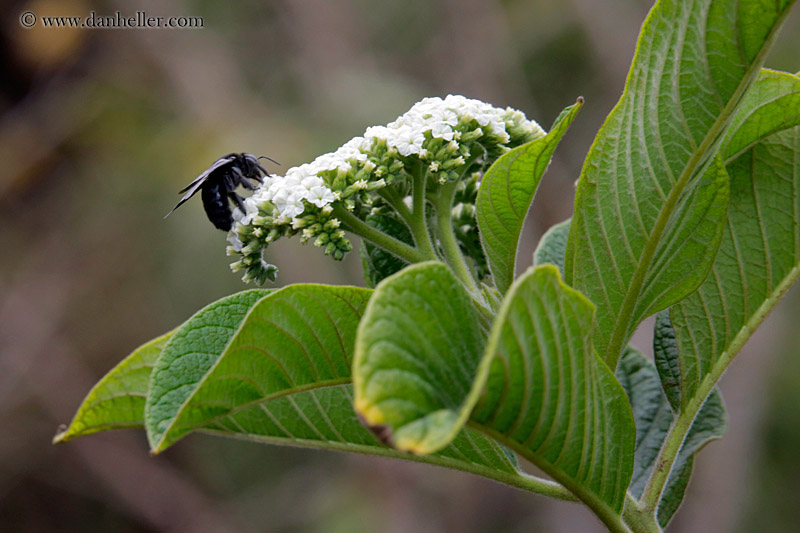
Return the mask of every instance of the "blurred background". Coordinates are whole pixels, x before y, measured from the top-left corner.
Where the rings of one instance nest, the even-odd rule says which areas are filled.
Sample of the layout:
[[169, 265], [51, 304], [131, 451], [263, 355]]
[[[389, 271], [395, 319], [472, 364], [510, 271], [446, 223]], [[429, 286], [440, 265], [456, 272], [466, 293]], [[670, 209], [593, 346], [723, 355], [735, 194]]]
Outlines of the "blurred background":
[[[222, 154], [234, 151], [268, 155], [280, 161], [277, 173], [334, 149], [371, 125], [388, 123], [423, 97], [456, 93], [523, 110], [547, 129], [562, 108], [584, 95], [587, 104], [558, 150], [537, 197], [523, 237], [520, 266], [527, 267], [539, 234], [571, 214], [574, 182], [594, 134], [621, 93], [640, 24], [651, 5], [651, 0], [452, 0], [428, 1], [310, 0], [225, 3], [200, 0], [138, 2], [73, 0], [3, 0], [0, 24], [0, 464], [0, 530], [16, 532], [447, 532], [603, 531], [599, 522], [582, 506], [555, 502], [461, 473], [384, 459], [259, 445], [194, 435], [159, 457], [149, 458], [143, 431], [107, 433], [56, 446], [49, 444], [59, 424], [67, 423], [92, 384], [137, 345], [176, 326], [205, 304], [246, 287], [229, 269], [224, 236], [208, 224], [198, 198], [164, 221], [183, 187]], [[795, 288], [748, 345], [721, 383], [731, 418], [727, 436], [700, 453], [686, 500], [670, 531], [788, 531], [800, 528], [800, 385], [800, 341], [795, 333], [800, 296]], [[273, 245], [269, 259], [280, 267], [279, 286], [303, 281], [363, 285], [357, 252], [338, 264], [294, 240]], [[20, 26], [20, 14], [86, 16], [94, 9], [98, 15], [202, 16], [202, 29], [65, 29]], [[795, 10], [767, 64], [794, 72], [800, 69], [800, 9]], [[634, 342], [651, 353], [645, 327]]]

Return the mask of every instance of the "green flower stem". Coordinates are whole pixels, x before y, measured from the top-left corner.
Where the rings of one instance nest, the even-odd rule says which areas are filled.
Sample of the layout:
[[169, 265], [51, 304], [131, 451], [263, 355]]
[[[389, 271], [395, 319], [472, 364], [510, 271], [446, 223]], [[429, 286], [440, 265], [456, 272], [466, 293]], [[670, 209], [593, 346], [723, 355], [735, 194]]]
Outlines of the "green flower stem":
[[378, 194], [392, 207], [408, 226], [416, 245], [423, 253], [432, 255], [436, 257], [424, 215], [420, 217], [415, 215], [406, 205], [404, 201], [394, 189], [389, 187], [378, 190]]
[[452, 205], [458, 182], [448, 182], [441, 186], [439, 193], [434, 199], [439, 232], [439, 238], [446, 261], [469, 291], [473, 293], [478, 293], [478, 287], [459, 247], [452, 225]]
[[406, 223], [410, 225], [413, 218], [413, 214], [395, 189], [391, 187], [387, 187], [378, 189], [378, 193], [398, 214]]
[[426, 212], [426, 189], [427, 173], [423, 165], [422, 161], [418, 160], [412, 173], [412, 205], [413, 209], [412, 218], [409, 222], [409, 226], [411, 230], [418, 248], [424, 253], [431, 255], [438, 260], [439, 258], [435, 250], [427, 223]]
[[435, 255], [431, 256], [416, 248], [410, 246], [370, 226], [361, 220], [339, 203], [333, 203], [333, 214], [337, 218], [344, 224], [345, 229], [368, 240], [388, 252], [410, 263], [416, 263], [438, 259]]

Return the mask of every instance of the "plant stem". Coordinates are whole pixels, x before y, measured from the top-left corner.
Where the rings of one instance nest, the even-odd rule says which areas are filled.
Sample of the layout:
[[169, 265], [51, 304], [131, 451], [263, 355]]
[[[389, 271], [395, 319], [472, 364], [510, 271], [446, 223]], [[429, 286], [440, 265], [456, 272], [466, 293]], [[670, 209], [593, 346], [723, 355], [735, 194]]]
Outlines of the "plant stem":
[[409, 220], [409, 226], [415, 239], [418, 248], [424, 253], [438, 260], [438, 255], [435, 250], [427, 224], [426, 213], [426, 187], [427, 173], [423, 166], [422, 161], [417, 161], [412, 176], [412, 202], [413, 211], [411, 220]]
[[[430, 255], [432, 259], [438, 258], [433, 246], [424, 214], [424, 208], [421, 210], [422, 216], [416, 215], [405, 205], [404, 199], [400, 197], [394, 189], [388, 187], [379, 190], [378, 193], [397, 213], [409, 228], [416, 245], [423, 254]], [[424, 190], [424, 184], [420, 186]]]
[[681, 411], [672, 424], [656, 459], [655, 466], [642, 495], [641, 504], [645, 510], [655, 515], [658, 505], [672, 469], [685, 439], [692, 426], [697, 415], [720, 378], [742, 347], [793, 283], [800, 277], [800, 267], [794, 267], [742, 327], [699, 385], [694, 394], [682, 407]]
[[435, 206], [440, 240], [445, 259], [457, 276], [471, 292], [478, 294], [478, 287], [459, 247], [452, 225], [452, 204], [458, 182], [448, 182], [441, 186], [439, 193], [435, 198], [436, 202]]
[[623, 518], [627, 525], [636, 533], [661, 533], [662, 529], [658, 523], [655, 514], [650, 512], [639, 504], [636, 500], [630, 493], [626, 493], [625, 503], [623, 513]]
[[[596, 495], [587, 489], [584, 485], [569, 478], [560, 479], [562, 485], [590, 508], [612, 533], [632, 533], [632, 531], [617, 512], [609, 506]], [[487, 435], [537, 466], [550, 476], [557, 478], [559, 471], [547, 462], [543, 462], [534, 451], [514, 440], [508, 436], [492, 428], [469, 420], [467, 424], [471, 427]]]
[[410, 263], [415, 263], [437, 259], [435, 255], [431, 257], [418, 249], [410, 246], [370, 226], [358, 218], [352, 213], [339, 203], [333, 203], [333, 215], [342, 222], [347, 230], [364, 238], [388, 252]]

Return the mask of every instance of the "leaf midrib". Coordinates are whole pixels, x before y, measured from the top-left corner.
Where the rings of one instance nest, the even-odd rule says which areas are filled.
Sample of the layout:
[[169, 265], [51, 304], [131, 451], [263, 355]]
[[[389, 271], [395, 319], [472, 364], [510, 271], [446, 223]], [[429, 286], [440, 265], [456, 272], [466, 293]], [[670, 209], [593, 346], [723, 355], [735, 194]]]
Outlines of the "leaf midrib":
[[[346, 378], [338, 378], [315, 382], [286, 389], [264, 396], [256, 400], [241, 404], [226, 412], [203, 420], [203, 424], [208, 425], [228, 416], [232, 416], [242, 411], [279, 398], [292, 396], [292, 395], [324, 388], [345, 385], [352, 383], [352, 379], [348, 377]], [[164, 434], [165, 435], [151, 453], [156, 454], [163, 451], [164, 440], [167, 435], [176, 429], [175, 421], [179, 418], [177, 417], [169, 427], [169, 431]]]

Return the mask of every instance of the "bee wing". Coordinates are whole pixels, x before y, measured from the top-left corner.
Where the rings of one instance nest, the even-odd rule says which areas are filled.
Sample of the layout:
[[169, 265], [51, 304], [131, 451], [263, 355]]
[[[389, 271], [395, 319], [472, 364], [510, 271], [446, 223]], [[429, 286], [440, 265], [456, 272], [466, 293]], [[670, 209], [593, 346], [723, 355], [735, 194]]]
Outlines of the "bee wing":
[[178, 192], [181, 193], [186, 193], [175, 206], [164, 218], [168, 217], [171, 213], [192, 197], [200, 188], [212, 172], [224, 165], [236, 160], [234, 156], [227, 156], [219, 159], [187, 186]]
[[188, 185], [178, 193], [183, 193], [192, 189], [189, 194], [194, 194], [197, 190], [213, 171], [224, 165], [229, 163], [235, 160], [235, 157], [231, 156], [227, 156], [219, 159]]

